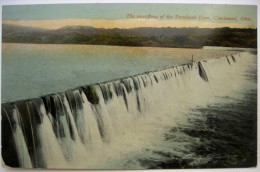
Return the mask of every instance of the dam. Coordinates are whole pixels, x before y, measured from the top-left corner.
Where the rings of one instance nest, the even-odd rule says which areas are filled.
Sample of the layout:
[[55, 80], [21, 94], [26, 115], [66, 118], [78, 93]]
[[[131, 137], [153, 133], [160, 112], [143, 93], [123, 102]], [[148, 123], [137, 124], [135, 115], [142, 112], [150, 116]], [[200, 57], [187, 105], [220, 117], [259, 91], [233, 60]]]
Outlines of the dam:
[[[184, 117], [193, 109], [199, 107], [210, 108], [212, 104], [217, 104], [225, 99], [229, 104], [232, 98], [238, 100], [243, 99], [242, 93], [247, 93], [251, 91], [256, 91], [256, 53], [242, 52], [226, 56], [193, 62], [164, 69], [146, 72], [140, 74], [78, 87], [64, 92], [54, 93], [35, 98], [3, 103], [2, 108], [2, 158], [6, 166], [28, 168], [40, 168], [95, 169], [131, 169], [150, 168], [142, 165], [142, 161], [136, 157], [154, 156], [147, 153], [156, 145], [163, 145], [153, 140], [160, 140], [171, 127], [179, 122], [185, 123], [192, 118]], [[185, 144], [178, 145], [175, 141], [177, 148], [171, 153], [178, 157], [183, 157]], [[202, 164], [211, 160], [204, 156], [201, 162], [196, 162], [195, 157], [190, 165]], [[195, 140], [190, 141], [200, 145], [202, 140]], [[185, 152], [191, 152], [191, 148]]]

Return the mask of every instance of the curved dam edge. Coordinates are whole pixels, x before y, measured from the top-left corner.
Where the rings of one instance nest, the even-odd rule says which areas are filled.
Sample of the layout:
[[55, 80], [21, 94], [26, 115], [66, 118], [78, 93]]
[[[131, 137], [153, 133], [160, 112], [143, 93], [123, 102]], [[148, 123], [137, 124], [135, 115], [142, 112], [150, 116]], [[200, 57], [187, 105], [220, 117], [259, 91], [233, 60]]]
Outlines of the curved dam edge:
[[[41, 96], [37, 98], [31, 98], [2, 104], [2, 155], [4, 163], [11, 167], [42, 168], [64, 167], [68, 162], [72, 163], [74, 146], [79, 145], [91, 148], [99, 145], [111, 143], [116, 135], [131, 122], [145, 116], [148, 112], [152, 112], [156, 111], [156, 103], [160, 103], [162, 109], [168, 108], [163, 103], [169, 95], [174, 97], [168, 102], [183, 103], [182, 99], [177, 98], [186, 95], [182, 98], [186, 100], [190, 93], [197, 93], [196, 89], [189, 90], [189, 88], [201, 88], [201, 91], [213, 84], [218, 85], [223, 81], [223, 77], [226, 72], [218, 73], [223, 69], [233, 69], [233, 75], [236, 69], [240, 69], [240, 60], [250, 54], [246, 53], [236, 53], [222, 57], [215, 57], [211, 59], [198, 61], [153, 71], [149, 71], [135, 75], [78, 87], [61, 92], [53, 93]], [[217, 76], [217, 83], [211, 75], [213, 70]], [[55, 160], [60, 160], [58, 165]], [[169, 92], [173, 87], [172, 94]], [[212, 89], [207, 89], [210, 93]], [[80, 149], [81, 152], [86, 149]]]
[[90, 87], [95, 85], [104, 84], [115, 81], [120, 81], [125, 79], [134, 77], [151, 73], [159, 71], [163, 71], [168, 69], [180, 67], [185, 68], [189, 68], [194, 66], [198, 67], [198, 73], [206, 82], [207, 80], [207, 78], [203, 78], [202, 74], [203, 75], [205, 76], [206, 73], [205, 72], [202, 65], [202, 62], [206, 62], [212, 60], [223, 58], [227, 58], [227, 60], [230, 64], [229, 60], [232, 59], [234, 62], [234, 55], [239, 55], [246, 52], [249, 53], [256, 53], [253, 51], [246, 51], [242, 52], [234, 53], [233, 54], [226, 56], [216, 57], [209, 59], [205, 59], [198, 61], [187, 63], [186, 63], [179, 65], [166, 67], [156, 70], [148, 71], [134, 75], [128, 76], [123, 77], [96, 83], [80, 86], [74, 87], [76, 88], [71, 88], [64, 91], [56, 92], [54, 92], [37, 97], [33, 97], [19, 100], [1, 103], [2, 107], [3, 106], [10, 104], [21, 104], [21, 103], [26, 101], [26, 102], [35, 100], [37, 99], [46, 97], [58, 94], [64, 94], [64, 93], [73, 91], [78, 90], [82, 90], [82, 88]]

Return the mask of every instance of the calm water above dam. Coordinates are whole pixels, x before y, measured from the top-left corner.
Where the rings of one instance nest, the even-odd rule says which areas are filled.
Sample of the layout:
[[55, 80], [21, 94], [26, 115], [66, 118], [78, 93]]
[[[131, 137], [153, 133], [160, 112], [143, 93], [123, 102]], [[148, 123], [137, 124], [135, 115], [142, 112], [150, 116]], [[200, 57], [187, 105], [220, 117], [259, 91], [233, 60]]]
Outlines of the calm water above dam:
[[228, 54], [235, 53], [231, 51], [215, 50], [187, 49], [173, 48], [122, 47], [116, 46], [75, 45], [57, 45], [35, 44], [14, 44], [4, 43], [2, 47], [2, 102], [7, 102], [29, 98], [37, 97], [52, 93], [64, 91], [75, 87], [109, 80], [155, 70], [185, 63], [190, 62], [193, 54], [195, 62], [202, 59], [230, 55]]

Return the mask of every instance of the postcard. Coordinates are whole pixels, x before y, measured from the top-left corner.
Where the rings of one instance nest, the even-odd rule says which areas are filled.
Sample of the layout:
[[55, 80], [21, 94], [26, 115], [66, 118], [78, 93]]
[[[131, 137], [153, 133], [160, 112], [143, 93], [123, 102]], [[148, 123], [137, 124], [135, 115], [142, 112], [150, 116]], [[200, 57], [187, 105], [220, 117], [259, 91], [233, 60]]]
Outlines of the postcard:
[[2, 132], [1, 155], [3, 167], [9, 168], [42, 169], [101, 169], [105, 170], [170, 169], [253, 168], [257, 166], [257, 5], [221, 4], [140, 3], [58, 3], [56, 4], [19, 4], [2, 6], [2, 64], [1, 73], [2, 93], [1, 98]]

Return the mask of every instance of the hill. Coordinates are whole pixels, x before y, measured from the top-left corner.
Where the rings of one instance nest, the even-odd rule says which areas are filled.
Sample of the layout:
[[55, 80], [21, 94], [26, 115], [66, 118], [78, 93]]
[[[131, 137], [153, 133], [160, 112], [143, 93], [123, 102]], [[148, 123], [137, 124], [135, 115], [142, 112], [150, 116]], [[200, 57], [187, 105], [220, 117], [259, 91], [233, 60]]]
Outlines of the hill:
[[14, 43], [32, 43], [55, 44], [84, 44], [107, 45], [139, 46], [173, 47], [194, 48], [199, 48], [203, 46], [217, 46], [234, 47], [257, 48], [257, 29], [222, 28], [208, 29], [210, 28], [155, 28], [151, 27], [143, 28], [121, 29], [116, 28], [112, 29], [95, 28], [88, 26], [68, 26], [53, 30], [37, 28], [2, 24], [3, 42]]

